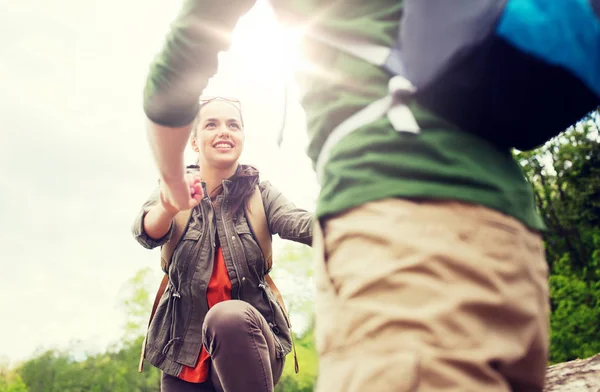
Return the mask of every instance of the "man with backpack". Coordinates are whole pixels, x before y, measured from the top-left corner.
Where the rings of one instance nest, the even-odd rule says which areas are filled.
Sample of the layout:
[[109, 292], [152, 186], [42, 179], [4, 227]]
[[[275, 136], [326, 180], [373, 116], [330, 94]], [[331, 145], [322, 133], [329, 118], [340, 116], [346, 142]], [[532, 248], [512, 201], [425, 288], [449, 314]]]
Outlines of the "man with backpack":
[[[301, 75], [302, 104], [307, 114], [310, 141], [308, 150], [322, 186], [316, 212], [319, 221], [314, 234], [317, 257], [316, 339], [320, 359], [317, 391], [542, 391], [548, 352], [548, 272], [540, 231], [545, 227], [535, 209], [532, 190], [511, 154], [510, 147], [532, 148], [564, 129], [598, 105], [600, 93], [600, 1], [550, 2], [541, 0], [469, 1], [458, 3], [439, 0], [374, 1], [272, 0], [272, 4], [282, 22], [307, 26], [302, 50], [315, 71]], [[144, 107], [149, 120], [150, 142], [161, 174], [164, 197], [181, 206], [193, 205], [183, 174], [183, 151], [201, 92], [217, 69], [217, 52], [228, 49], [231, 29], [255, 1], [187, 1], [153, 65], [146, 84]]]

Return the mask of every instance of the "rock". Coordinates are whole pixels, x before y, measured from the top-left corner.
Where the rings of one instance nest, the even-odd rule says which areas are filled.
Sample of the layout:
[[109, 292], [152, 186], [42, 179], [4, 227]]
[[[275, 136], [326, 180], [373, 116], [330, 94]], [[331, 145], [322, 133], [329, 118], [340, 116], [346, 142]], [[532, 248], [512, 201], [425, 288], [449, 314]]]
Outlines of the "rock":
[[547, 371], [546, 378], [546, 384], [544, 392], [600, 392], [600, 354], [586, 359], [579, 359], [550, 366]]

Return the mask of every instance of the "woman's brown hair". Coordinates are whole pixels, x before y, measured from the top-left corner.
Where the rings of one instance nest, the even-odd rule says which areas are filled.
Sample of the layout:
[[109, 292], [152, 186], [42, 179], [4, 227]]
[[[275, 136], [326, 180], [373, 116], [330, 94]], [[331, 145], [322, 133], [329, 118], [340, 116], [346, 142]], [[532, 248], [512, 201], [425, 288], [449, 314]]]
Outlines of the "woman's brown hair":
[[232, 183], [228, 197], [232, 202], [232, 207], [231, 209], [232, 215], [236, 215], [241, 208], [246, 208], [251, 196], [259, 182], [259, 173], [258, 169], [250, 165], [240, 165], [234, 176], [230, 179]]
[[[234, 175], [228, 179], [232, 183], [229, 189], [228, 198], [232, 203], [231, 212], [232, 216], [236, 215], [242, 207], [245, 208], [251, 196], [259, 182], [259, 172], [257, 168], [251, 165], [239, 165]], [[222, 193], [223, 189], [222, 183], [208, 196], [213, 200]], [[188, 171], [192, 172], [200, 170], [198, 164], [187, 166]]]

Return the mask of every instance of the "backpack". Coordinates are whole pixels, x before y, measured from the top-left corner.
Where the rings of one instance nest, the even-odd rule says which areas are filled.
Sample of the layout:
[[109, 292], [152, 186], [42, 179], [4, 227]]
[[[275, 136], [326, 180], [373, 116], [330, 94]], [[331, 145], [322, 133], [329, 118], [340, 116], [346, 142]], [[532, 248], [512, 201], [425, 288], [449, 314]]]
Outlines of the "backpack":
[[403, 103], [409, 97], [428, 110], [464, 131], [475, 134], [502, 148], [532, 149], [542, 144], [579, 120], [600, 105], [600, 0], [473, 0], [460, 2], [444, 0], [405, 0], [397, 38], [391, 47], [372, 44], [356, 38], [329, 35], [326, 31], [308, 32], [309, 37], [376, 65], [391, 74], [389, 96], [373, 103], [349, 118], [331, 133], [332, 141], [317, 166], [322, 166], [332, 146], [347, 134], [387, 114], [396, 131], [420, 132], [417, 124]]
[[[251, 195], [245, 211], [248, 223], [264, 257], [266, 274], [264, 278], [267, 285], [271, 290], [275, 296], [277, 301], [283, 310], [284, 317], [286, 318], [291, 330], [291, 322], [282, 295], [274, 282], [268, 273], [272, 268], [273, 263], [272, 256], [272, 237], [268, 225], [267, 218], [260, 190], [257, 184], [254, 191]], [[188, 222], [191, 216], [191, 210], [185, 210], [178, 213], [173, 219], [174, 225], [172, 234], [170, 239], [161, 249], [161, 267], [165, 273], [157, 291], [149, 318], [148, 328], [154, 316], [160, 300], [168, 285], [168, 271], [172, 256], [175, 249], [179, 243], [187, 227]], [[299, 367], [293, 334], [290, 330], [293, 351], [295, 372], [299, 373]], [[146, 337], [142, 344], [142, 350], [138, 368], [138, 372], [142, 372], [144, 368], [144, 360], [146, 345]]]

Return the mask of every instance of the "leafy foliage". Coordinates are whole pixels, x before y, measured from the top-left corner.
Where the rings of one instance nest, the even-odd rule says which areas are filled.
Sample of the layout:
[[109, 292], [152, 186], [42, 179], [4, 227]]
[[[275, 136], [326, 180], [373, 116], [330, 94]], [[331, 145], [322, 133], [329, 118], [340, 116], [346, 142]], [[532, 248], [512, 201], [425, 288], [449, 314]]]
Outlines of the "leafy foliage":
[[600, 352], [600, 243], [600, 137], [598, 133], [598, 115], [597, 111], [535, 151], [515, 153], [516, 157], [521, 163], [527, 176], [534, 187], [537, 205], [547, 227], [544, 237], [550, 270], [551, 306], [551, 363], [586, 357]]

